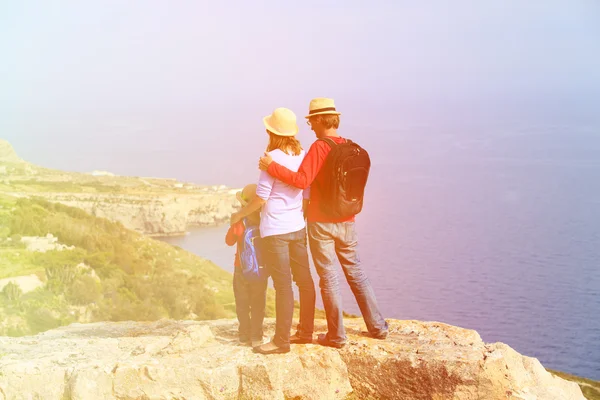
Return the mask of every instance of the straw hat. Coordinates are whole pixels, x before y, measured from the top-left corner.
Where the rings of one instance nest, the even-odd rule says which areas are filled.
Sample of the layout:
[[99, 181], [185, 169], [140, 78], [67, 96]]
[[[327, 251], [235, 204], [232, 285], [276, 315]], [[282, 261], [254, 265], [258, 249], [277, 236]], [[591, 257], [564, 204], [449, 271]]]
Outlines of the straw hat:
[[248, 184], [241, 190], [243, 191], [238, 191], [236, 194], [236, 198], [240, 203], [242, 206], [246, 206], [256, 195], [257, 184]]
[[309, 108], [309, 114], [304, 118], [309, 118], [313, 116], [329, 114], [334, 115], [341, 115], [341, 113], [337, 112], [335, 107], [334, 100], [329, 98], [315, 98], [310, 101]]
[[276, 135], [288, 137], [295, 136], [298, 132], [299, 128], [296, 122], [296, 115], [290, 110], [286, 108], [278, 108], [273, 111], [273, 113], [263, 118], [265, 128]]

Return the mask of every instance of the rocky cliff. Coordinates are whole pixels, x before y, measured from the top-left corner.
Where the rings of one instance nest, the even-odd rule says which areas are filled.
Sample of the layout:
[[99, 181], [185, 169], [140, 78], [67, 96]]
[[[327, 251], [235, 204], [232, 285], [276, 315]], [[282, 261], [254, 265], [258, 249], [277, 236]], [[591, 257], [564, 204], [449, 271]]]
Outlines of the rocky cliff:
[[0, 193], [18, 197], [38, 196], [50, 201], [80, 208], [94, 215], [122, 223], [125, 227], [145, 234], [158, 236], [183, 234], [190, 228], [209, 225], [216, 225], [228, 221], [230, 214], [239, 208], [235, 195], [236, 190], [223, 186], [204, 186], [182, 182], [172, 179], [118, 176], [106, 171], [94, 171], [90, 174], [54, 170], [40, 167], [22, 160], [8, 142], [0, 139]]
[[0, 162], [13, 163], [22, 163], [23, 161], [18, 156], [11, 145], [7, 141], [0, 139]]
[[[345, 348], [338, 350], [315, 345], [293, 345], [289, 354], [265, 356], [253, 354], [250, 348], [239, 345], [236, 340], [237, 322], [230, 320], [200, 322], [164, 320], [152, 323], [109, 323], [75, 324], [31, 337], [13, 338], [0, 337], [0, 398], [7, 399], [221, 399], [342, 399], [497, 400], [585, 400], [578, 385], [554, 376], [545, 370], [537, 359], [522, 356], [503, 343], [485, 344], [476, 332], [440, 323], [390, 320], [390, 335], [385, 342], [362, 336], [362, 320], [346, 319], [350, 342]], [[326, 329], [325, 322], [318, 320], [315, 328], [322, 332]], [[273, 320], [267, 320], [267, 333], [273, 334]]]
[[[138, 194], [106, 194], [98, 193], [93, 195], [76, 193], [38, 193], [37, 196], [41, 196], [50, 201], [61, 203], [65, 205], [80, 208], [95, 216], [119, 222], [129, 229], [152, 236], [164, 236], [185, 234], [188, 229], [194, 227], [216, 225], [227, 222], [231, 214], [239, 208], [233, 190], [219, 189], [204, 193]], [[19, 196], [26, 195], [19, 192]]]

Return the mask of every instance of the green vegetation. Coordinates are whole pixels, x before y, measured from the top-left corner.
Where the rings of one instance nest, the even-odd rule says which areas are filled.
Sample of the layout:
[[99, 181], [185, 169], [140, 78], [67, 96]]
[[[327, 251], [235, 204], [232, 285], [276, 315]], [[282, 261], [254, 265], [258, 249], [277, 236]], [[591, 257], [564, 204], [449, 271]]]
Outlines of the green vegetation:
[[[92, 216], [79, 209], [36, 199], [15, 199], [5, 196], [0, 198], [0, 278], [36, 274], [44, 282], [44, 286], [24, 294], [17, 285], [6, 285], [0, 295], [0, 335], [18, 336], [32, 334], [76, 321], [154, 320], [165, 317], [199, 319], [231, 318], [235, 316], [230, 274], [212, 263], [180, 249], [126, 229], [120, 224]], [[19, 240], [21, 236], [45, 236], [49, 233], [58, 238], [59, 243], [75, 247], [70, 250], [52, 250], [44, 253], [28, 251]], [[268, 312], [273, 314], [272, 295]]]
[[[55, 194], [69, 195], [70, 194], [79, 196], [86, 195], [94, 196], [100, 194], [141, 195], [155, 195], [180, 193], [184, 194], [197, 193], [203, 193], [204, 187], [189, 184], [184, 187], [175, 187], [175, 183], [183, 183], [169, 179], [114, 176], [96, 176], [80, 173], [51, 170], [35, 167], [35, 174], [25, 166], [8, 166], [8, 175], [0, 176], [0, 193], [26, 193], [44, 196]], [[0, 167], [7, 168], [7, 164], [0, 161]]]
[[[45, 284], [25, 294], [17, 285], [7, 284], [0, 294], [0, 335], [18, 336], [33, 334], [75, 322], [136, 320], [147, 321], [165, 318], [201, 320], [236, 317], [231, 274], [212, 263], [175, 246], [158, 241], [124, 228], [121, 224], [93, 216], [79, 209], [49, 202], [40, 198], [16, 198], [0, 195], [0, 279], [35, 274]], [[43, 237], [51, 233], [61, 245], [72, 246], [68, 249], [43, 252], [30, 252], [20, 239], [26, 236]], [[274, 293], [269, 289], [267, 304], [267, 317], [275, 316]], [[317, 310], [317, 317], [324, 317], [322, 310]]]
[[561, 378], [577, 383], [580, 387], [586, 399], [591, 400], [600, 400], [600, 381], [596, 381], [579, 377], [574, 375], [548, 369], [549, 372]]
[[10, 182], [12, 191], [23, 191], [40, 193], [43, 192], [55, 192], [78, 193], [121, 193], [121, 187], [114, 185], [107, 185], [97, 182], [87, 182], [83, 185], [71, 181], [61, 182], [26, 180], [11, 180]]

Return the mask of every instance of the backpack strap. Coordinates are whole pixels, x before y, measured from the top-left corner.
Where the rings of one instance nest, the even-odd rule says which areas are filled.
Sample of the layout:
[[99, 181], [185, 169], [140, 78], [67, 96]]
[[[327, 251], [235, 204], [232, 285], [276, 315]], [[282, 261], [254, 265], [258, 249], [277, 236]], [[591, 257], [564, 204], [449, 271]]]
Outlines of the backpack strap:
[[[324, 137], [319, 139], [318, 140], [326, 142], [332, 148], [338, 145], [338, 143], [337, 143], [330, 138], [328, 137]], [[348, 139], [344, 139], [345, 141], [345, 143], [352, 143], [352, 141]]]
[[251, 228], [257, 227], [260, 225], [252, 224], [250, 220], [249, 222], [248, 216], [242, 219], [242, 221], [244, 226], [244, 230]]
[[331, 147], [329, 148], [333, 148], [338, 145], [337, 144], [337, 143], [328, 137], [324, 137], [324, 138], [317, 139], [326, 143]]

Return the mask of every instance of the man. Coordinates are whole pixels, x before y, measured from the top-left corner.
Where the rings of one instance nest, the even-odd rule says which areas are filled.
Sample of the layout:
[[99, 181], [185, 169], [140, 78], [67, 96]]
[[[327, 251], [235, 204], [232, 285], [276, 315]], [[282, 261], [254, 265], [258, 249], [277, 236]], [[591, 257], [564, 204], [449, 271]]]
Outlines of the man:
[[[272, 161], [271, 157], [266, 152], [259, 162], [259, 168], [266, 171], [274, 177], [297, 188], [304, 189], [315, 183], [311, 188], [310, 199], [307, 212], [307, 220], [309, 244], [315, 266], [320, 278], [320, 286], [327, 319], [328, 332], [318, 336], [318, 341], [321, 345], [339, 348], [345, 346], [346, 336], [343, 324], [342, 305], [338, 276], [335, 266], [335, 258], [339, 261], [358, 304], [371, 338], [386, 339], [388, 331], [388, 325], [379, 310], [373, 289], [361, 267], [357, 251], [357, 235], [355, 229], [355, 217], [335, 218], [324, 213], [319, 206], [323, 196], [319, 189], [327, 177], [322, 168], [331, 149], [330, 145], [322, 140], [317, 140], [312, 145], [296, 173]], [[336, 111], [333, 99], [323, 98], [316, 98], [310, 101], [307, 123], [316, 134], [317, 139], [328, 138], [339, 144], [346, 140], [337, 134], [340, 113]]]

